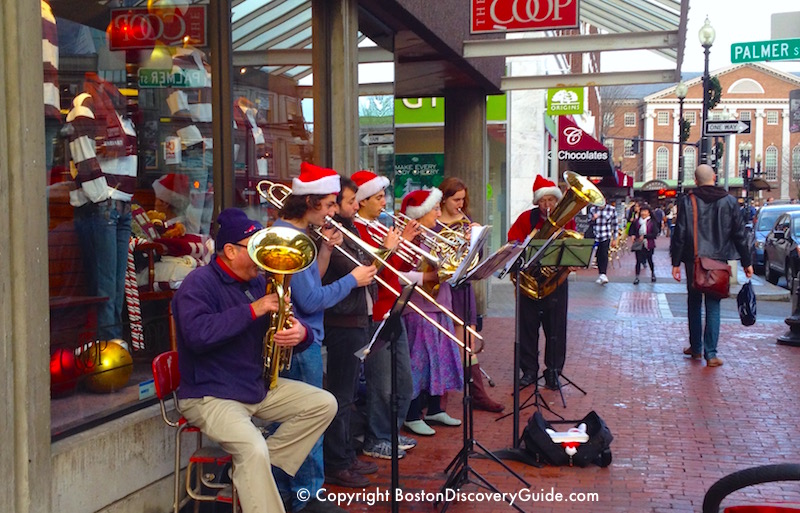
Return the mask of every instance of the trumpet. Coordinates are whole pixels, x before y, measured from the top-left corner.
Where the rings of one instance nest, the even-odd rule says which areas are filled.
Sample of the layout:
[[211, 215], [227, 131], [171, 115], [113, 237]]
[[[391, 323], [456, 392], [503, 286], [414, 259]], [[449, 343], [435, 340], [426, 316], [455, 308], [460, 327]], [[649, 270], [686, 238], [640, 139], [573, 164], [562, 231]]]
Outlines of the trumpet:
[[290, 318], [292, 314], [290, 299], [291, 290], [289, 286], [291, 275], [302, 271], [312, 265], [317, 255], [316, 245], [306, 234], [287, 227], [273, 227], [260, 230], [251, 237], [247, 246], [248, 255], [258, 267], [272, 274], [267, 280], [266, 294], [277, 293], [279, 305], [277, 312], [271, 313], [269, 327], [264, 338], [262, 355], [264, 367], [263, 377], [268, 389], [275, 388], [279, 373], [290, 368], [293, 351], [291, 347], [279, 346], [273, 339], [278, 331], [291, 327]]
[[[482, 341], [483, 337], [452, 312], [440, 304], [426, 291], [422, 287], [413, 284], [411, 280], [394, 267], [370, 245], [329, 216], [326, 216], [325, 221], [336, 228], [345, 236], [362, 249], [369, 252], [379, 263], [393, 273], [406, 285], [414, 285], [414, 289], [425, 299], [430, 302], [453, 321], [455, 325], [462, 327], [474, 338]], [[290, 187], [265, 180], [257, 183], [257, 191], [275, 207], [282, 208], [285, 198], [292, 193]], [[416, 306], [409, 302], [410, 307], [422, 316], [448, 337], [467, 351], [472, 352], [470, 348], [466, 347], [458, 338]], [[376, 276], [376, 281], [398, 297], [400, 293], [383, 280]], [[334, 247], [354, 263], [361, 265], [359, 261], [338, 245]], [[320, 226], [313, 229], [317, 235], [326, 240], [328, 239], [322, 232]]]

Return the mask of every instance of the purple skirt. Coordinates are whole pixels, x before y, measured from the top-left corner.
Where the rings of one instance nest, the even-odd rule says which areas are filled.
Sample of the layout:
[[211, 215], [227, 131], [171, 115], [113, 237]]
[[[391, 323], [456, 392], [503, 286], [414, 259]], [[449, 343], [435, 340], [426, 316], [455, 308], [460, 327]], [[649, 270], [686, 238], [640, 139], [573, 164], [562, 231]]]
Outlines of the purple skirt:
[[[462, 390], [463, 384], [462, 349], [430, 323], [414, 312], [403, 316], [408, 336], [413, 384], [413, 397], [417, 397], [421, 392], [425, 391], [432, 395], [442, 396], [447, 390]], [[452, 333], [454, 329], [452, 319], [441, 313], [427, 313], [433, 318]]]

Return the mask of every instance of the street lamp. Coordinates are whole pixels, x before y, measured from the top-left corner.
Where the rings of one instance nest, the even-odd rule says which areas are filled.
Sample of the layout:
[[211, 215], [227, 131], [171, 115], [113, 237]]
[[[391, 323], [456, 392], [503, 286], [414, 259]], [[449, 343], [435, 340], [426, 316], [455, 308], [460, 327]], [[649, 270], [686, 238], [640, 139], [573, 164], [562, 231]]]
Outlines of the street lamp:
[[688, 93], [688, 86], [682, 81], [676, 86], [675, 93], [679, 101], [679, 116], [678, 120], [679, 132], [679, 144], [678, 148], [679, 154], [679, 162], [677, 188], [677, 196], [683, 196], [684, 167], [683, 145], [684, 141], [684, 123], [683, 119], [684, 115], [683, 109], [684, 101]]
[[[761, 168], [762, 156], [761, 154], [757, 154], [755, 158], [756, 162], [756, 170], [754, 174], [754, 178], [757, 178], [756, 177], [760, 178], [761, 172]], [[759, 199], [760, 197], [760, 192], [759, 194]]]
[[709, 159], [709, 140], [705, 135], [705, 126], [708, 116], [708, 111], [710, 99], [709, 52], [715, 38], [715, 30], [710, 24], [708, 17], [706, 17], [705, 21], [698, 34], [700, 42], [704, 49], [704, 60], [703, 91], [702, 122], [703, 132], [701, 135], [701, 163], [707, 164]]

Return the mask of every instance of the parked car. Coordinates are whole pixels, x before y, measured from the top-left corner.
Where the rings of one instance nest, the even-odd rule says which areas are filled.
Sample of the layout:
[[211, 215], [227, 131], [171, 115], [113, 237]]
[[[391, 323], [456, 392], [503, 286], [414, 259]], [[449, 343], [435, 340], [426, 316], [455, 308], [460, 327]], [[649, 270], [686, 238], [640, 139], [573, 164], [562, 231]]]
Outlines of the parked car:
[[800, 204], [769, 204], [761, 207], [758, 211], [752, 223], [752, 229], [749, 234], [749, 243], [751, 250], [752, 261], [756, 272], [765, 272], [764, 261], [764, 247], [766, 236], [774, 226], [777, 219], [783, 213], [791, 211], [800, 211]]
[[785, 277], [788, 285], [793, 277], [800, 269], [800, 247], [798, 243], [800, 239], [800, 210], [782, 213], [777, 219], [771, 231], [767, 234], [764, 244], [764, 259], [765, 277], [771, 284], [776, 284], [781, 276]]

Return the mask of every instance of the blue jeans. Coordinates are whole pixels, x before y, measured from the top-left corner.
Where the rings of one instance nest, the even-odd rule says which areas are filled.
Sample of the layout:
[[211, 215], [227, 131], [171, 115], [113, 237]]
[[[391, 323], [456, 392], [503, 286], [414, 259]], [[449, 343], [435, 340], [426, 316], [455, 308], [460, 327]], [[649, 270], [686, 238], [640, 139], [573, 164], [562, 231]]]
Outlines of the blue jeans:
[[[382, 440], [391, 441], [392, 417], [391, 392], [391, 355], [390, 348], [388, 344], [379, 350], [369, 354], [365, 361], [365, 372], [367, 387], [367, 432], [365, 438], [365, 446]], [[401, 321], [402, 332], [397, 342], [397, 384], [398, 410], [396, 420], [398, 427], [404, 422], [412, 398], [413, 386], [407, 333], [404, 325]], [[370, 337], [379, 324], [372, 321], [370, 329]]]
[[98, 339], [105, 340], [123, 337], [122, 313], [125, 303], [124, 282], [127, 265], [128, 249], [131, 232], [131, 216], [130, 203], [114, 200], [107, 200], [97, 204], [89, 204], [75, 209], [75, 227], [81, 246], [86, 273], [89, 280], [88, 289], [89, 293], [101, 297], [108, 297], [107, 301], [98, 305]]
[[688, 297], [688, 311], [689, 333], [691, 352], [695, 354], [703, 353], [706, 360], [716, 357], [720, 325], [720, 299], [715, 298], [705, 295], [705, 329], [703, 329], [701, 308], [704, 294], [695, 290], [687, 285]]
[[[316, 492], [322, 488], [324, 482], [323, 437], [320, 437], [293, 478], [289, 479], [288, 475], [284, 473], [274, 473], [277, 486], [282, 496], [291, 496], [292, 510], [297, 511], [305, 507], [305, 502], [300, 501], [297, 497], [297, 493], [301, 488], [310, 491], [310, 497], [316, 497]], [[287, 371], [281, 373], [281, 377], [293, 379], [321, 388], [323, 383], [323, 365], [320, 345], [315, 343], [302, 352], [293, 354], [291, 368]]]

